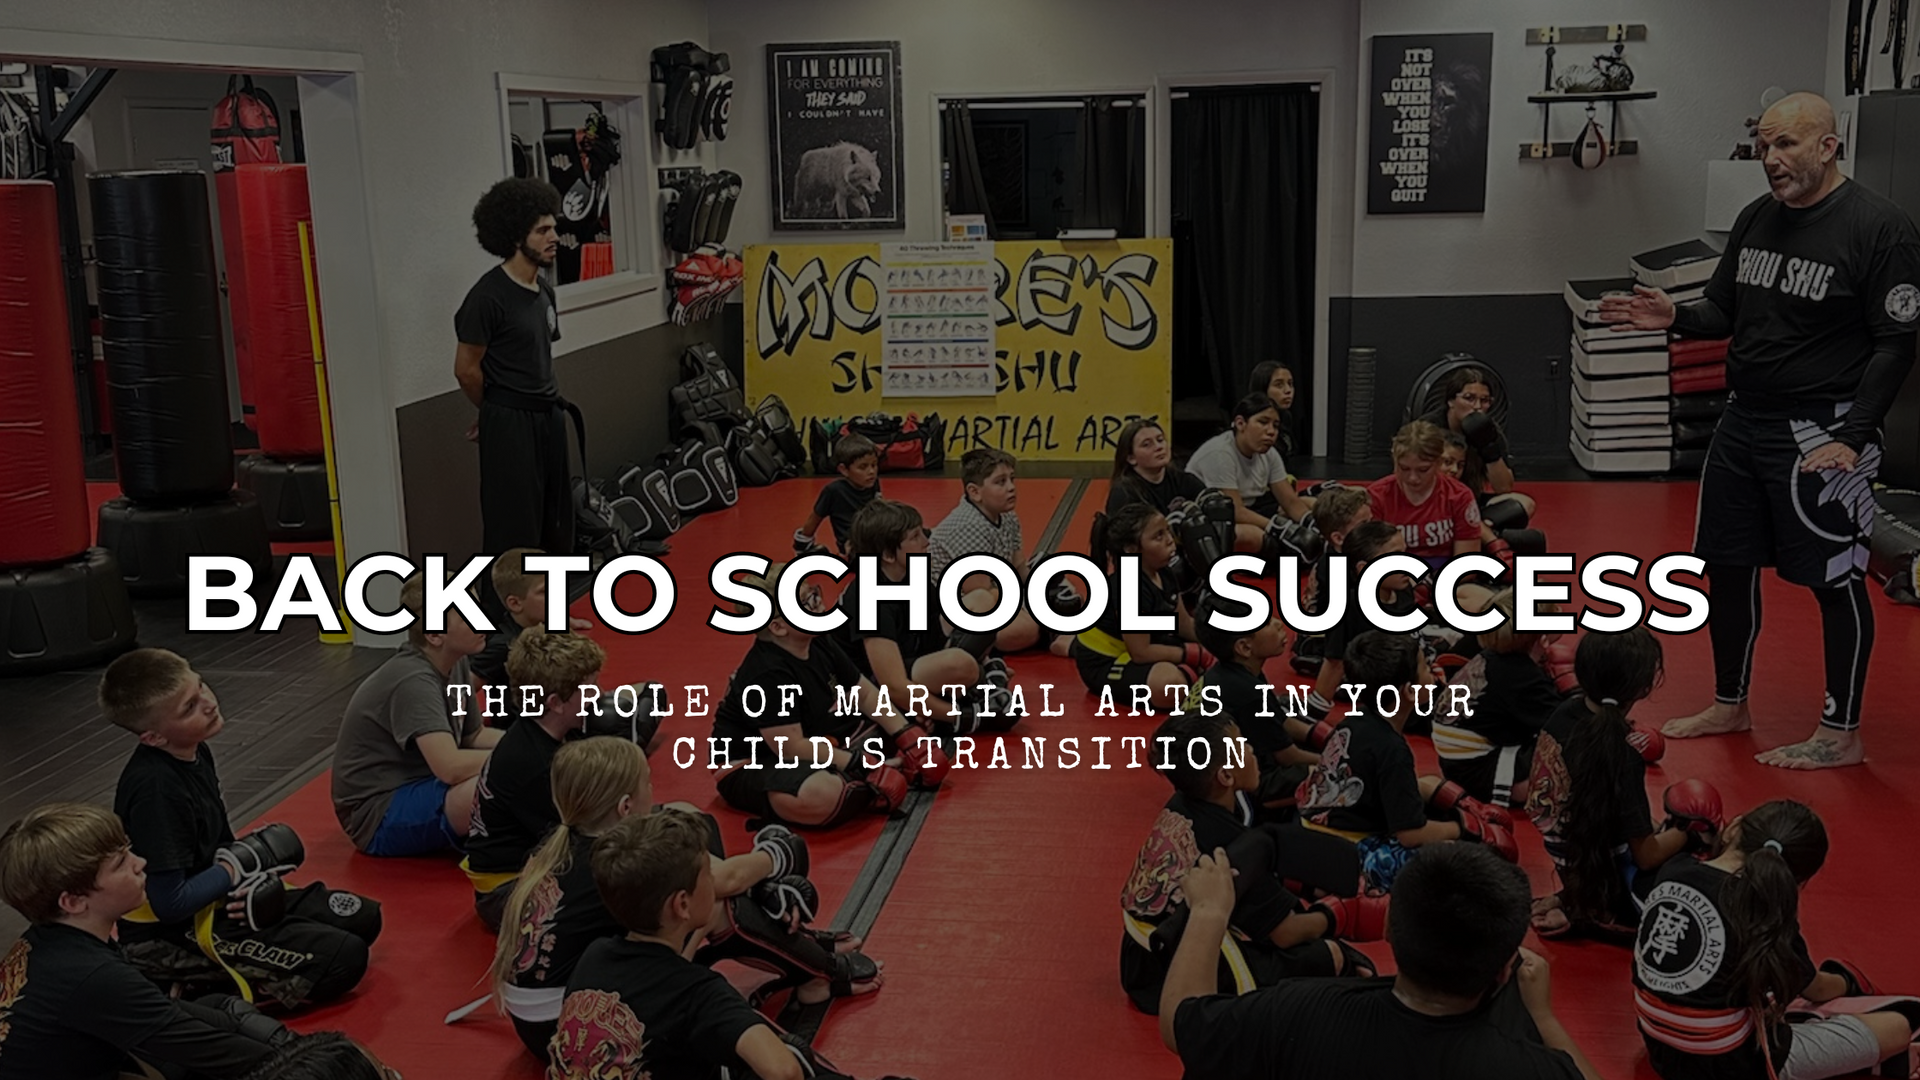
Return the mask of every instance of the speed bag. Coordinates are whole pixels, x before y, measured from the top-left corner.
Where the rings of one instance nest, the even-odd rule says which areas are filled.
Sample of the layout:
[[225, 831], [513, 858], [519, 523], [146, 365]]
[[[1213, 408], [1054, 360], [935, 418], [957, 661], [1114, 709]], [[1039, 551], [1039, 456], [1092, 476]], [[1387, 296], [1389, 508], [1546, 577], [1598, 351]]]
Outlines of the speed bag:
[[1589, 170], [1599, 167], [1610, 155], [1611, 150], [1604, 134], [1596, 120], [1590, 118], [1572, 147], [1571, 156], [1572, 163], [1579, 168]]

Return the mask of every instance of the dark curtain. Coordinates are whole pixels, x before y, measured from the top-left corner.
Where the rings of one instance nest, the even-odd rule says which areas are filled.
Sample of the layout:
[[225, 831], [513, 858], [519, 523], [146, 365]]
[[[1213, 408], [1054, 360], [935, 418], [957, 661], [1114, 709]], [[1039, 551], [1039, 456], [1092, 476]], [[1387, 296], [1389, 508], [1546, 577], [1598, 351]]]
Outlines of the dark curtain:
[[946, 153], [947, 175], [947, 212], [953, 214], [986, 214], [989, 237], [997, 237], [975, 143], [970, 108], [965, 101], [947, 101], [942, 111], [942, 144]]
[[1143, 178], [1135, 163], [1144, 159], [1140, 143], [1143, 136], [1140, 108], [1116, 104], [1118, 99], [1093, 97], [1085, 98], [1079, 116], [1077, 135], [1079, 162], [1079, 195], [1072, 228], [1115, 228], [1121, 236], [1138, 235], [1135, 223], [1143, 220], [1144, 203]]
[[1246, 392], [1253, 367], [1266, 360], [1283, 360], [1292, 368], [1297, 388], [1292, 420], [1292, 445], [1302, 447], [1311, 439], [1309, 402], [1321, 389], [1313, 385], [1313, 320], [1317, 179], [1318, 95], [1307, 86], [1197, 88], [1172, 102], [1172, 199], [1176, 304], [1175, 325], [1175, 397], [1212, 396], [1225, 409]]

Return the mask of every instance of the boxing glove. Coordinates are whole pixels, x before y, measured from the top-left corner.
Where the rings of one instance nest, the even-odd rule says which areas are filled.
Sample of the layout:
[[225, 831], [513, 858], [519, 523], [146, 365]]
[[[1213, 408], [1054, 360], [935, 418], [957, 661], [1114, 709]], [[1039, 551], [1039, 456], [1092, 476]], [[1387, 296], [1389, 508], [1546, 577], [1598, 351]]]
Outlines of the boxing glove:
[[780, 878], [792, 875], [806, 876], [810, 869], [810, 859], [808, 847], [804, 839], [785, 826], [771, 823], [755, 833], [752, 852], [767, 854], [773, 863], [769, 878]]
[[1664, 755], [1665, 748], [1665, 740], [1663, 735], [1657, 731], [1641, 728], [1630, 722], [1627, 742], [1642, 758], [1648, 764], [1658, 763]]
[[1461, 433], [1465, 442], [1478, 453], [1483, 462], [1492, 463], [1502, 460], [1506, 452], [1505, 440], [1498, 424], [1486, 412], [1474, 411], [1462, 418]]
[[1326, 937], [1362, 942], [1385, 940], [1389, 914], [1389, 896], [1385, 894], [1362, 894], [1351, 897], [1328, 897], [1315, 901], [1308, 910], [1324, 914], [1330, 923]]
[[1483, 553], [1495, 558], [1502, 563], [1504, 569], [1502, 577], [1511, 572], [1514, 565], [1514, 553], [1510, 545], [1506, 540], [1496, 536], [1496, 537], [1483, 543]]
[[276, 823], [264, 826], [217, 850], [214, 857], [215, 864], [226, 870], [236, 883], [231, 893], [242, 900], [244, 908], [239, 917], [250, 930], [258, 931], [276, 924], [285, 916], [286, 892], [280, 876], [300, 867], [304, 860], [304, 847], [297, 834], [289, 825]]
[[967, 630], [955, 626], [948, 639], [946, 647], [958, 649], [971, 657], [977, 662], [983, 662], [997, 640], [997, 633], [993, 631], [979, 630]]
[[1304, 517], [1299, 521], [1291, 521], [1283, 515], [1277, 515], [1270, 519], [1264, 534], [1262, 556], [1269, 558], [1291, 554], [1306, 562], [1317, 562], [1326, 549], [1324, 540], [1310, 517]]
[[1184, 643], [1183, 666], [1196, 673], [1203, 672], [1211, 668], [1215, 662], [1215, 657], [1203, 646], [1195, 642]]
[[[1459, 813], [1459, 823], [1461, 830], [1461, 839], [1486, 845], [1507, 862], [1518, 864], [1519, 859], [1517, 843], [1509, 829], [1463, 806]], [[1475, 804], [1483, 809], [1487, 808], [1485, 804]]]
[[784, 921], [796, 913], [801, 924], [811, 923], [819, 906], [819, 898], [815, 886], [804, 876], [792, 874], [764, 879], [749, 890], [748, 896], [772, 918]]
[[1449, 781], [1441, 784], [1428, 801], [1429, 808], [1443, 815], [1456, 813], [1463, 817], [1469, 814], [1497, 825], [1503, 829], [1512, 829], [1513, 819], [1510, 813], [1504, 808], [1487, 804], [1471, 796], [1457, 783]]
[[900, 772], [911, 785], [928, 790], [939, 788], [951, 766], [951, 760], [940, 743], [923, 728], [916, 725], [909, 725], [893, 736], [901, 761]]
[[806, 555], [826, 553], [826, 548], [815, 540], [814, 536], [796, 528], [792, 538], [793, 549], [797, 557]]
[[1846, 989], [1842, 996], [1847, 997], [1880, 996], [1880, 992], [1872, 981], [1858, 968], [1850, 962], [1838, 959], [1829, 958], [1820, 962], [1819, 972], [1836, 975], [1844, 982]]
[[996, 687], [1004, 691], [1011, 686], [1012, 671], [1002, 657], [994, 656], [983, 661], [981, 665], [981, 679], [984, 684]]
[[868, 771], [863, 780], [872, 793], [869, 808], [875, 812], [884, 814], [889, 813], [903, 804], [909, 792], [909, 780], [900, 770], [888, 765], [883, 764]]
[[1578, 645], [1563, 638], [1543, 646], [1540, 662], [1541, 666], [1553, 680], [1556, 691], [1564, 697], [1581, 690], [1575, 670], [1575, 658]]
[[1709, 782], [1695, 778], [1668, 786], [1663, 793], [1663, 805], [1668, 815], [1664, 823], [1665, 828], [1686, 832], [1686, 851], [1696, 853], [1710, 852], [1717, 845], [1719, 833], [1725, 823], [1722, 796]]
[[1056, 615], [1067, 618], [1078, 616], [1086, 609], [1087, 601], [1066, 576], [1054, 578], [1047, 591], [1047, 600]]
[[193, 1004], [222, 1013], [230, 1022], [235, 1033], [272, 1047], [281, 1047], [294, 1040], [298, 1035], [278, 1020], [268, 1016], [242, 998], [228, 994], [210, 994], [193, 999]]
[[[1337, 723], [1321, 719], [1310, 728], [1307, 736], [1302, 745], [1308, 750], [1315, 753], [1321, 752], [1327, 744], [1338, 727]], [[1313, 707], [1314, 701], [1310, 697], [1309, 702], [1309, 709]]]

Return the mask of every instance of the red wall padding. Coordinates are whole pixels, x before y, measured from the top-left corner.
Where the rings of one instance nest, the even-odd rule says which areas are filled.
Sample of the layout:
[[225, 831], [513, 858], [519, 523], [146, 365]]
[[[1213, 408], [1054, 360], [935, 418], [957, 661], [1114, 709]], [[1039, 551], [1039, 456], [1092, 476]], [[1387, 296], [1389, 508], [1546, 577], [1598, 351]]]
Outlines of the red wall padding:
[[247, 324], [255, 398], [256, 428], [264, 454], [284, 459], [317, 458], [323, 454], [311, 333], [297, 224], [312, 221], [305, 165], [240, 165], [234, 172], [247, 286], [244, 319]]
[[0, 181], [0, 523], [0, 567], [64, 561], [87, 550], [91, 534], [64, 282], [58, 242], [56, 199], [53, 184], [43, 181]]
[[219, 217], [220, 242], [225, 268], [228, 305], [238, 386], [246, 427], [257, 427], [254, 411], [258, 393], [254, 385], [249, 332], [247, 323], [248, 293], [236, 177], [232, 170], [215, 171], [214, 178]]

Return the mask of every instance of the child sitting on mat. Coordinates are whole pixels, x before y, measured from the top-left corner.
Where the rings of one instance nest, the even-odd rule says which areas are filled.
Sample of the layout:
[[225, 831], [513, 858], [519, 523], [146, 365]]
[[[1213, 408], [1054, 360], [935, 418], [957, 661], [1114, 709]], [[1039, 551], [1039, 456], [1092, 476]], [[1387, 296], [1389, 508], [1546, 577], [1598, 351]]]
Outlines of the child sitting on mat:
[[1893, 1058], [1897, 1069], [1880, 1075], [1908, 1075], [1908, 1047], [1920, 1025], [1920, 999], [1883, 999], [1856, 969], [1836, 959], [1814, 965], [1800, 928], [1800, 891], [1822, 867], [1828, 854], [1828, 834], [1820, 818], [1804, 804], [1778, 799], [1755, 808], [1726, 825], [1719, 853], [1712, 860], [1672, 859], [1659, 870], [1639, 924], [1633, 977], [1639, 1024], [1651, 1066], [1665, 1080], [1776, 1076], [1804, 1080], [1861, 1073]]
[[1280, 452], [1274, 448], [1279, 435], [1279, 409], [1263, 391], [1245, 395], [1233, 408], [1231, 427], [1202, 444], [1190, 457], [1186, 468], [1209, 486], [1229, 494], [1236, 506], [1235, 549], [1273, 555], [1299, 552], [1305, 545], [1304, 533], [1310, 532], [1312, 501], [1297, 493]]
[[[1313, 514], [1314, 526], [1326, 543], [1304, 588], [1306, 598], [1305, 611], [1310, 614], [1321, 614], [1326, 608], [1326, 585], [1330, 572], [1330, 557], [1345, 553], [1346, 539], [1353, 529], [1372, 519], [1370, 499], [1365, 489], [1341, 486], [1325, 488], [1316, 499]], [[1292, 663], [1295, 672], [1306, 678], [1316, 678], [1327, 655], [1326, 632], [1301, 632], [1295, 640]]]
[[[931, 602], [925, 630], [912, 630], [907, 600], [878, 600], [874, 627], [870, 632], [859, 627], [862, 584], [857, 574], [849, 577], [837, 605], [848, 617], [831, 633], [864, 677], [887, 692], [890, 706], [912, 720], [969, 734], [982, 727], [1005, 731], [1019, 721], [1007, 708], [990, 706], [976, 686], [984, 680], [980, 658], [992, 644], [992, 635], [948, 630]], [[907, 504], [877, 498], [855, 516], [848, 549], [848, 557], [875, 556], [880, 580], [892, 586], [907, 581], [911, 559], [928, 551], [928, 539], [919, 510]], [[995, 704], [1005, 706], [1004, 687], [991, 682]], [[943, 696], [943, 688], [953, 686], [966, 688], [951, 700]], [[928, 703], [919, 711], [909, 715], [909, 705], [916, 697]]]
[[[552, 790], [559, 821], [533, 853], [503, 908], [505, 918], [491, 973], [494, 993], [530, 1052], [545, 1058], [567, 982], [584, 950], [595, 941], [622, 933], [592, 880], [590, 853], [594, 840], [621, 820], [653, 810], [649, 764], [631, 741], [596, 736], [566, 743], [552, 759]], [[849, 993], [878, 988], [878, 968], [856, 952], [861, 942], [850, 935], [804, 929], [802, 924], [815, 915], [805, 842], [778, 825], [762, 829], [750, 853], [727, 858], [716, 821], [683, 802], [667, 807], [694, 815], [708, 826], [707, 846], [719, 906], [696, 959], [704, 963], [730, 958], [776, 968], [807, 1005], [828, 998], [838, 978]], [[784, 903], [790, 907], [769, 915], [766, 905]]]
[[[1321, 758], [1297, 793], [1301, 820], [1310, 828], [1344, 837], [1356, 844], [1368, 887], [1391, 892], [1396, 876], [1419, 847], [1454, 840], [1479, 840], [1512, 862], [1518, 859], [1507, 813], [1474, 800], [1458, 787], [1433, 776], [1419, 777], [1411, 750], [1401, 732], [1402, 719], [1413, 707], [1414, 688], [1431, 682], [1412, 636], [1373, 630], [1359, 635], [1347, 645], [1344, 660], [1347, 681], [1363, 688], [1358, 707], [1340, 722], [1322, 721], [1305, 733], [1304, 744]], [[1380, 711], [1381, 694], [1400, 706], [1387, 716]], [[1429, 811], [1455, 820], [1430, 818]]]
[[1419, 419], [1404, 426], [1390, 442], [1395, 472], [1368, 485], [1373, 517], [1401, 528], [1408, 552], [1438, 568], [1454, 555], [1480, 551], [1482, 525], [1479, 508], [1471, 490], [1439, 469], [1446, 441], [1440, 428]]
[[1633, 744], [1629, 711], [1652, 692], [1663, 675], [1663, 650], [1655, 633], [1641, 625], [1621, 633], [1587, 633], [1578, 644], [1574, 665], [1582, 692], [1563, 700], [1548, 719], [1537, 741], [1526, 809], [1539, 830], [1560, 879], [1561, 891], [1534, 901], [1533, 928], [1543, 939], [1581, 933], [1623, 943], [1631, 940], [1640, 919], [1640, 907], [1659, 867], [1684, 853], [1710, 851], [1718, 844], [1719, 794], [1703, 780], [1688, 781], [1669, 790], [1667, 819], [1658, 826], [1651, 815], [1645, 787], [1647, 760]]
[[272, 825], [235, 840], [210, 741], [224, 729], [225, 719], [213, 691], [184, 658], [170, 651], [150, 648], [127, 652], [108, 666], [98, 685], [98, 699], [107, 719], [139, 739], [115, 786], [114, 810], [146, 868], [147, 902], [125, 916], [118, 936], [131, 963], [161, 986], [190, 988], [194, 993], [237, 992], [288, 1008], [335, 999], [359, 984], [382, 923], [379, 903], [314, 882], [295, 889], [282, 880], [305, 859], [300, 839], [286, 824]]
[[[1254, 829], [1255, 811], [1248, 798], [1259, 786], [1259, 772], [1244, 744], [1234, 760], [1227, 745], [1242, 738], [1229, 713], [1208, 716], [1192, 710], [1168, 718], [1155, 731], [1151, 745], [1159, 747], [1163, 738], [1174, 740], [1164, 758], [1156, 752], [1155, 766], [1174, 789], [1144, 842], [1121, 898], [1126, 929], [1121, 945], [1121, 985], [1135, 1006], [1150, 1015], [1158, 1010], [1172, 942], [1153, 940], [1154, 933], [1179, 903], [1178, 880], [1205, 851], [1271, 841]], [[1336, 939], [1378, 940], [1385, 924], [1387, 903], [1383, 897], [1329, 897], [1310, 906], [1283, 885], [1270, 859], [1266, 871], [1240, 885], [1231, 921], [1234, 932], [1221, 946], [1218, 967], [1221, 993], [1243, 992], [1288, 978], [1374, 971], [1365, 955]], [[1357, 867], [1349, 862], [1346, 880], [1352, 882]]]
[[[1026, 567], [1021, 558], [1023, 542], [1020, 520], [1016, 511], [1016, 458], [1004, 450], [977, 447], [961, 456], [963, 499], [928, 535], [929, 584], [937, 587], [951, 564], [962, 557], [982, 554], [995, 556], [1015, 570], [1024, 586]], [[992, 636], [966, 634], [963, 640], [977, 650], [993, 649], [1001, 653], [1022, 652], [1039, 642], [1042, 630], [1031, 612], [1022, 604], [1012, 620]], [[974, 574], [959, 586], [963, 604], [974, 612], [991, 612], [1002, 600], [997, 582], [987, 574]], [[981, 677], [1005, 687], [1012, 676], [1003, 659], [981, 656]]]
[[1216, 1080], [1323, 1080], [1330, 1077], [1379, 1078], [1421, 1077], [1425, 1080], [1600, 1080], [1596, 1071], [1552, 1012], [1549, 973], [1545, 959], [1520, 946], [1526, 931], [1527, 879], [1521, 871], [1474, 847], [1443, 845], [1420, 851], [1403, 871], [1387, 933], [1399, 973], [1392, 979], [1355, 980], [1296, 979], [1240, 996], [1219, 995], [1212, 968], [1232, 917], [1236, 884], [1224, 850], [1205, 853], [1179, 883], [1192, 907], [1191, 919], [1166, 975], [1159, 1012], [1162, 1042], [1181, 1057], [1188, 1077]]
[[1116, 438], [1115, 458], [1105, 512], [1109, 517], [1129, 502], [1147, 502], [1164, 515], [1179, 500], [1193, 501], [1209, 489], [1207, 484], [1195, 475], [1173, 464], [1171, 446], [1162, 425], [1151, 419], [1142, 418], [1127, 421]]
[[[1132, 702], [1146, 696], [1149, 708], [1177, 709], [1197, 673], [1211, 666], [1212, 658], [1193, 638], [1193, 622], [1169, 577], [1163, 574], [1174, 557], [1176, 543], [1165, 516], [1145, 502], [1124, 505], [1111, 516], [1097, 515], [1092, 528], [1091, 547], [1112, 569], [1108, 576], [1108, 601], [1096, 624], [1076, 637], [1070, 652], [1089, 691], [1102, 696], [1102, 709], [1108, 708], [1108, 694], [1125, 698], [1121, 705], [1131, 710]], [[1127, 631], [1121, 627], [1121, 594], [1125, 555], [1138, 555], [1137, 572], [1133, 571], [1139, 594], [1139, 614], [1143, 617], [1171, 617], [1175, 627], [1149, 632]]]
[[823, 520], [831, 523], [836, 546], [842, 553], [848, 551], [853, 521], [858, 512], [880, 495], [879, 461], [877, 448], [871, 440], [858, 434], [848, 434], [834, 443], [833, 460], [840, 477], [826, 484], [817, 498], [810, 514], [793, 535], [793, 546], [796, 554], [807, 554], [825, 550], [814, 538]]
[[[1432, 737], [1443, 778], [1458, 784], [1475, 798], [1504, 808], [1525, 806], [1538, 734], [1565, 697], [1544, 668], [1545, 650], [1559, 635], [1517, 631], [1515, 595], [1509, 588], [1493, 595], [1490, 605], [1504, 616], [1500, 624], [1478, 634], [1480, 688], [1469, 704], [1433, 721]], [[1558, 613], [1557, 605], [1543, 603], [1535, 606], [1542, 615]]]
[[1216, 601], [1210, 593], [1202, 598], [1193, 620], [1199, 643], [1216, 657], [1216, 663], [1201, 674], [1192, 687], [1186, 711], [1218, 709], [1237, 719], [1257, 765], [1258, 783], [1251, 796], [1259, 817], [1265, 820], [1291, 820], [1299, 786], [1319, 757], [1295, 745], [1282, 721], [1265, 667], [1267, 661], [1285, 652], [1287, 628], [1276, 618], [1251, 631], [1224, 631], [1210, 624]]
[[428, 633], [423, 619], [425, 579], [417, 573], [401, 586], [401, 605], [416, 617], [408, 629], [408, 643], [358, 686], [348, 702], [337, 739], [332, 768], [332, 798], [337, 818], [357, 849], [369, 855], [401, 857], [434, 854], [461, 848], [467, 836], [478, 775], [502, 731], [483, 726], [481, 703], [470, 699], [457, 706], [447, 688], [472, 682], [468, 659], [484, 647], [485, 640], [455, 607], [447, 610], [444, 632]]
[[[725, 696], [715, 710], [709, 763], [720, 772], [715, 785], [727, 804], [758, 818], [802, 826], [831, 827], [870, 812], [889, 813], [904, 802], [911, 784], [936, 789], [949, 766], [948, 757], [928, 731], [903, 717], [904, 700], [888, 710], [876, 709], [877, 690], [832, 637], [812, 635], [775, 614], [760, 631], [730, 679]], [[740, 582], [772, 599], [787, 565], [775, 563], [764, 578], [749, 575]], [[817, 584], [801, 583], [798, 600], [816, 615], [823, 610], [822, 593]], [[831, 760], [815, 768], [812, 740], [818, 737], [832, 745]], [[844, 691], [858, 708], [843, 712], [838, 703]], [[875, 757], [869, 746], [879, 746], [888, 758]], [[881, 742], [867, 743], [875, 727]], [[794, 687], [790, 701], [782, 687]]]
[[175, 1000], [133, 967], [112, 940], [117, 920], [145, 903], [147, 878], [118, 817], [90, 804], [56, 803], [35, 808], [0, 834], [0, 896], [31, 924], [0, 960], [0, 1077], [25, 1079], [114, 1080], [129, 1075], [158, 1075], [152, 1067], [224, 1080], [242, 1077], [293, 1034], [239, 999]]
[[[547, 617], [548, 595], [546, 574], [530, 572], [524, 563], [528, 556], [544, 554], [536, 548], [514, 548], [500, 555], [490, 569], [491, 582], [508, 619], [487, 637], [487, 646], [470, 658], [469, 665], [480, 686], [512, 686], [506, 660], [513, 644], [524, 629], [544, 626]], [[504, 728], [518, 717], [518, 709], [509, 709], [507, 715], [486, 718], [491, 726]], [[569, 617], [569, 631], [592, 630], [593, 624], [587, 619]]]
[[[593, 842], [589, 857], [593, 880], [606, 909], [627, 933], [594, 941], [585, 948], [569, 977], [549, 1049], [549, 1077], [570, 1080], [646, 1075], [665, 1080], [749, 1069], [763, 1080], [842, 1076], [799, 1040], [789, 1041], [718, 974], [686, 957], [718, 917], [710, 829], [698, 817], [673, 808], [619, 820]], [[880, 986], [878, 970], [868, 960], [866, 978], [851, 987], [864, 993]], [[847, 963], [859, 953], [832, 953], [836, 964]]]

